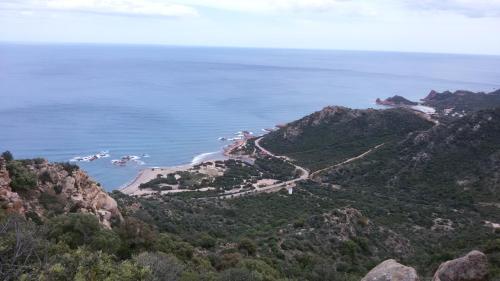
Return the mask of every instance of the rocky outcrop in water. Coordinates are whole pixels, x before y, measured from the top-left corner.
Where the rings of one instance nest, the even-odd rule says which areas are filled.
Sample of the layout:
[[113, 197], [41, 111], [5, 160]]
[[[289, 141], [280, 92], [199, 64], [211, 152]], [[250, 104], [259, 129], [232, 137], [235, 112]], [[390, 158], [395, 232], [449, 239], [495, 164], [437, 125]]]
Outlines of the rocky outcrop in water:
[[371, 270], [361, 281], [418, 281], [420, 280], [415, 269], [414, 268], [405, 266], [399, 263], [392, 259], [390, 259], [383, 262]]
[[[42, 159], [14, 161], [9, 164], [2, 158], [0, 158], [0, 206], [6, 213], [17, 213], [23, 216], [42, 219], [48, 216], [72, 212], [77, 212], [94, 214], [104, 226], [110, 228], [113, 222], [118, 222], [122, 220], [116, 201], [112, 198], [95, 182], [83, 171], [76, 166], [69, 164], [50, 163]], [[14, 172], [9, 173], [9, 169]]]
[[472, 251], [465, 256], [449, 261], [442, 263], [439, 267], [432, 280], [435, 281], [484, 281], [488, 280], [488, 268], [489, 268], [487, 256], [481, 252], [477, 251]]

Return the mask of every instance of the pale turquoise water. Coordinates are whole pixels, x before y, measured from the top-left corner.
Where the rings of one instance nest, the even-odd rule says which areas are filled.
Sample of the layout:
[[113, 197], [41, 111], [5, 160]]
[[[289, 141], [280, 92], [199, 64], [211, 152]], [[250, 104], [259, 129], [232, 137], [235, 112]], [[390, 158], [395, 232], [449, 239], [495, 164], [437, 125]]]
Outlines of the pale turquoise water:
[[359, 108], [373, 107], [375, 98], [398, 94], [415, 99], [425, 96], [431, 90], [463, 89], [489, 91], [500, 87], [500, 57], [369, 52], [212, 48], [190, 48], [138, 46], [72, 45], [22, 45], [2, 44], [0, 48], [0, 150], [11, 150], [17, 158], [42, 156], [54, 161], [66, 161], [73, 157], [109, 150], [111, 157], [79, 164], [110, 191], [133, 178], [140, 165], [114, 167], [109, 161], [125, 155], [150, 154], [150, 158], [142, 159], [146, 166], [174, 165], [188, 163], [198, 154], [219, 150], [223, 144], [216, 139], [222, 136], [231, 136], [237, 131], [248, 130], [260, 133], [261, 129], [299, 118], [325, 106], [333, 104]]

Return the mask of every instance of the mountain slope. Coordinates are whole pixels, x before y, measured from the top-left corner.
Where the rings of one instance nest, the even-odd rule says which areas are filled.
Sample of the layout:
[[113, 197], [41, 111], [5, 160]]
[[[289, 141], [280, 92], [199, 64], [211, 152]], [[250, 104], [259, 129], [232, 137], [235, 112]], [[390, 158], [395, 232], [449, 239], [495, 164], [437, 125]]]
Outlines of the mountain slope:
[[371, 109], [363, 110], [350, 109], [343, 107], [327, 107], [322, 110], [290, 123], [276, 131], [265, 136], [261, 142], [264, 147], [279, 155], [285, 155], [296, 160], [298, 164], [313, 170], [318, 170], [341, 162], [345, 160], [359, 155], [374, 147], [383, 143], [390, 143], [402, 139], [410, 132], [429, 129], [434, 124], [408, 110], [400, 108], [396, 109], [378, 110]]
[[500, 197], [500, 108], [493, 110], [480, 111], [447, 124], [442, 124], [424, 132], [416, 132], [411, 134], [403, 141], [391, 147], [386, 147], [368, 156], [362, 161], [354, 162], [332, 170], [323, 177], [324, 181], [350, 185], [376, 186], [393, 187], [405, 190], [415, 196], [428, 199], [441, 197], [446, 194], [449, 198], [479, 201], [498, 201]]
[[453, 92], [447, 91], [440, 93], [432, 91], [422, 100], [424, 105], [435, 108], [440, 114], [444, 115], [463, 114], [485, 109], [491, 109], [500, 106], [500, 90], [489, 93], [485, 93], [481, 92], [477, 93], [469, 91], [460, 90]]

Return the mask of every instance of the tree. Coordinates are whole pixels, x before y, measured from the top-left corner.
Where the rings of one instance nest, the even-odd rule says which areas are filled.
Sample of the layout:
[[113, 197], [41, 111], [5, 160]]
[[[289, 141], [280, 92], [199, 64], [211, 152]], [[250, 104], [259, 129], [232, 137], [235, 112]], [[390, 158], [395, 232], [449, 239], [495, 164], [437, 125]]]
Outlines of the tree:
[[145, 268], [148, 268], [151, 274], [149, 281], [175, 281], [179, 280], [184, 270], [184, 265], [174, 256], [170, 255], [160, 252], [144, 252], [134, 257], [134, 261], [139, 265]]
[[18, 280], [22, 277], [26, 279], [35, 278], [39, 270], [43, 267], [45, 259], [47, 244], [42, 238], [42, 228], [31, 222], [26, 222], [23, 218], [16, 216], [9, 216], [0, 226], [0, 280], [10, 281], [11, 280]]
[[7, 161], [5, 162], [9, 162], [13, 160], [14, 159], [12, 153], [10, 151], [6, 151], [2, 153], [1, 156], [3, 158]]

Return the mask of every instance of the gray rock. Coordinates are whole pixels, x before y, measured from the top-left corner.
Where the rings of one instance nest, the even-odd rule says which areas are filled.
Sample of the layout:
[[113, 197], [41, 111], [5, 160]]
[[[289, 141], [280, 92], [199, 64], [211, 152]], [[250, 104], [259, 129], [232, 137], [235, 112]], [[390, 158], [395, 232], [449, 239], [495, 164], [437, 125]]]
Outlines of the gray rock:
[[361, 281], [419, 281], [419, 279], [416, 271], [414, 268], [405, 266], [399, 263], [392, 259], [390, 259], [383, 262], [371, 270]]
[[432, 280], [435, 281], [484, 281], [488, 280], [488, 260], [486, 255], [481, 252], [477, 251], [472, 251], [465, 256], [449, 261], [442, 263], [439, 267], [434, 276]]

